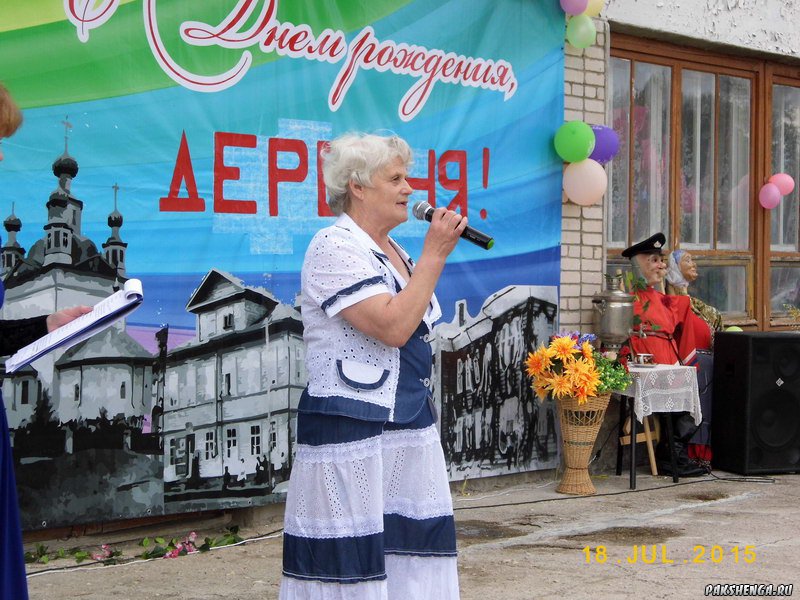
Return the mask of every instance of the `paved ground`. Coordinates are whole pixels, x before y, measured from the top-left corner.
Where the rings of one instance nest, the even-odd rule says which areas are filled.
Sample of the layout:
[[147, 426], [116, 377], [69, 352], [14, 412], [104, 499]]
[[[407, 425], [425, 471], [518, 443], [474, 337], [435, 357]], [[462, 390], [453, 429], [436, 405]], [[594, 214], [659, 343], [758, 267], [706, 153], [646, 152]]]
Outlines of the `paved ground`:
[[[554, 492], [556, 483], [531, 474], [466, 484], [453, 488], [460, 550], [460, 580], [463, 600], [623, 598], [702, 598], [707, 584], [790, 584], [800, 588], [800, 474], [748, 479], [715, 471], [715, 477], [682, 480], [677, 486], [668, 478], [648, 476], [640, 469], [637, 491], [629, 491], [627, 477], [603, 476], [593, 478], [599, 494], [591, 497], [568, 497]], [[189, 556], [107, 566], [96, 564], [78, 566], [69, 558], [31, 566], [29, 584], [32, 599], [76, 598], [89, 600], [113, 598], [276, 599], [280, 574], [282, 506], [273, 506], [206, 521], [172, 524], [109, 536], [83, 536], [78, 539], [45, 541], [51, 551], [78, 546], [98, 552], [100, 544], [110, 542], [128, 559], [143, 551], [136, 543], [146, 535], [183, 536], [192, 528], [201, 536], [221, 537], [227, 525], [239, 521], [246, 543]]]

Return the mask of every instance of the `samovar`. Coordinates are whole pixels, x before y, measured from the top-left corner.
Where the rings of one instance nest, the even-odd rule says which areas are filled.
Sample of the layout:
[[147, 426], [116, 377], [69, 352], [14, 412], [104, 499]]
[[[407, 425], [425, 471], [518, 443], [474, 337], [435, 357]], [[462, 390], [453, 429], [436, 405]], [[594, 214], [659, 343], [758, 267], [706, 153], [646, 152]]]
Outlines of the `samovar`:
[[634, 309], [634, 297], [623, 290], [621, 285], [623, 276], [620, 270], [614, 275], [605, 275], [606, 289], [594, 295], [592, 300], [594, 312], [594, 329], [602, 347], [608, 350], [617, 351], [626, 340], [630, 337], [633, 325]]

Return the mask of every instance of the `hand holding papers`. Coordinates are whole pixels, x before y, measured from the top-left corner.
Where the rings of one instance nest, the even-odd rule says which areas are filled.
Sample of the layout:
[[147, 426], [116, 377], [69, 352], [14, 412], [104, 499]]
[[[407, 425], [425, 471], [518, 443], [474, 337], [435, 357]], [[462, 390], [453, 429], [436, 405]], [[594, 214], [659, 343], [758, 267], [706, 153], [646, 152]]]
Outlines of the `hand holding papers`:
[[143, 300], [143, 293], [141, 281], [137, 279], [128, 279], [122, 289], [96, 304], [91, 312], [85, 314], [62, 326], [32, 343], [22, 348], [6, 361], [6, 373], [12, 373], [49, 352], [60, 347], [68, 348], [77, 343], [105, 329], [137, 308]]

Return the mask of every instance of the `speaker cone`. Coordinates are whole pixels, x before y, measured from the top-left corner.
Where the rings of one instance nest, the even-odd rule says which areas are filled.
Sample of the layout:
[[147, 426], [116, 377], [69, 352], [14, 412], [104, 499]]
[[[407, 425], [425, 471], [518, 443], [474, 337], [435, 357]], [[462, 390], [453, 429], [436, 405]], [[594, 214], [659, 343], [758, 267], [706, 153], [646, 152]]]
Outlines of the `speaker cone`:
[[776, 345], [773, 349], [773, 366], [776, 375], [785, 382], [792, 382], [800, 377], [800, 346], [791, 344]]
[[800, 425], [800, 407], [797, 400], [790, 394], [784, 391], [772, 391], [761, 396], [756, 404], [752, 421], [752, 431], [758, 445], [769, 451], [780, 451], [792, 445], [797, 445], [798, 436]]

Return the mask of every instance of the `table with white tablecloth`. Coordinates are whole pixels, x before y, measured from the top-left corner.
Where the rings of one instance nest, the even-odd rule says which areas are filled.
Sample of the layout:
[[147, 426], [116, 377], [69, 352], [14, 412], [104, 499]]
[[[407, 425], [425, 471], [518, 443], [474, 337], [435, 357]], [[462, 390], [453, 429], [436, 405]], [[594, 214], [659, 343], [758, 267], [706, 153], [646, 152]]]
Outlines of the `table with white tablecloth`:
[[[629, 369], [633, 382], [621, 395], [621, 402], [628, 402], [629, 409], [636, 416], [631, 421], [631, 440], [636, 440], [637, 432], [637, 422], [641, 422], [649, 415], [658, 413], [687, 412], [692, 415], [695, 423], [699, 425], [702, 419], [696, 367], [676, 365], [636, 365], [630, 364]], [[636, 444], [631, 442], [631, 458], [630, 487], [635, 490], [635, 476]], [[671, 424], [668, 418], [668, 435], [672, 437]], [[673, 469], [673, 480], [677, 482], [678, 478]]]

